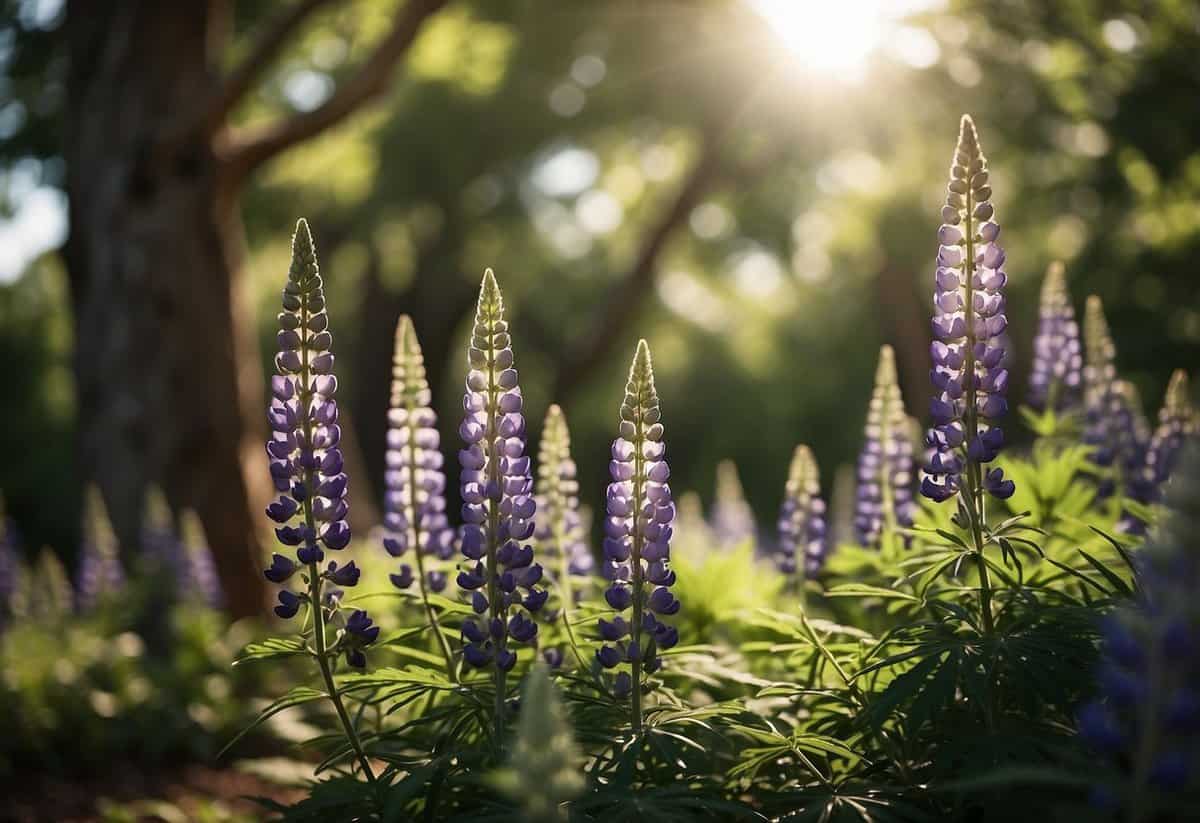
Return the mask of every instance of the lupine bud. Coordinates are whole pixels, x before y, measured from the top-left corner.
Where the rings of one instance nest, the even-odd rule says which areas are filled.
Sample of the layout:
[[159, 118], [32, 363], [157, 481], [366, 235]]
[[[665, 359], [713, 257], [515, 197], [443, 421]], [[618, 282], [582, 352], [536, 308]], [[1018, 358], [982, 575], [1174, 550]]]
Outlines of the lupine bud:
[[893, 350], [885, 344], [881, 349], [864, 434], [864, 444], [857, 463], [857, 486], [854, 522], [857, 539], [861, 545], [880, 548], [885, 530], [894, 536], [897, 529], [911, 527], [916, 506], [912, 492], [914, 461], [912, 436], [898, 381]]
[[1158, 424], [1148, 444], [1143, 465], [1135, 474], [1130, 485], [1131, 496], [1143, 503], [1154, 503], [1161, 499], [1163, 486], [1171, 476], [1186, 443], [1200, 434], [1200, 419], [1191, 403], [1187, 372], [1177, 369], [1172, 376], [1167, 389], [1163, 405], [1158, 416]]
[[1084, 324], [1086, 355], [1084, 375], [1085, 427], [1083, 441], [1093, 447], [1091, 461], [1107, 472], [1098, 487], [1098, 496], [1105, 499], [1127, 484], [1132, 474], [1141, 466], [1146, 426], [1139, 398], [1131, 385], [1117, 379], [1115, 363], [1116, 351], [1099, 297], [1092, 295], [1087, 300]]
[[[287, 282], [282, 294], [282, 311], [278, 316], [280, 331], [277, 337], [280, 350], [275, 359], [277, 373], [271, 380], [272, 400], [267, 414], [273, 434], [267, 444], [271, 477], [280, 496], [267, 508], [267, 516], [277, 524], [276, 534], [283, 546], [296, 547], [296, 561], [307, 568], [310, 579], [320, 575], [340, 585], [354, 585], [358, 575], [338, 574], [335, 563], [321, 571], [319, 564], [325, 559], [325, 550], [340, 551], [348, 545], [351, 536], [348, 522], [347, 479], [339, 446], [341, 433], [335, 396], [337, 388], [325, 297], [312, 237], [305, 220], [297, 222]], [[286, 590], [280, 591], [274, 613], [285, 619], [295, 616], [303, 605], [310, 605], [311, 593]], [[282, 569], [291, 556], [275, 561], [265, 573], [268, 579], [287, 578]], [[364, 662], [361, 641], [347, 652], [352, 666]]]
[[[426, 566], [427, 560], [448, 561], [454, 554], [453, 535], [445, 511], [445, 479], [436, 414], [431, 407], [431, 393], [427, 381], [422, 352], [411, 319], [404, 314], [399, 320], [396, 331], [388, 426], [385, 483], [384, 546], [393, 557], [403, 557], [415, 546], [413, 555], [425, 573], [423, 584], [429, 591], [438, 592], [446, 587], [445, 572]], [[405, 562], [398, 573], [390, 576], [393, 585], [403, 589], [409, 587], [414, 579], [412, 567]]]
[[564, 600], [573, 600], [579, 593], [572, 588], [572, 578], [590, 578], [594, 569], [594, 562], [587, 540], [579, 508], [576, 466], [570, 451], [570, 435], [565, 416], [558, 405], [551, 405], [545, 419], [540, 447], [536, 496], [539, 515], [535, 533], [539, 556], [543, 562], [553, 562], [561, 592], [573, 593]]
[[522, 693], [516, 739], [509, 760], [510, 765], [498, 778], [501, 791], [521, 806], [520, 820], [530, 823], [552, 823], [568, 820], [567, 803], [582, 794], [587, 786], [581, 772], [583, 757], [576, 743], [570, 721], [558, 691], [550, 679], [545, 666], [536, 664], [527, 676]]
[[678, 641], [678, 632], [660, 618], [678, 613], [680, 604], [669, 591], [676, 578], [670, 567], [670, 544], [675, 508], [667, 481], [670, 474], [665, 454], [659, 404], [648, 345], [641, 340], [633, 360], [620, 413], [620, 436], [612, 443], [610, 469], [612, 481], [607, 489], [603, 574], [611, 583], [605, 594], [606, 601], [618, 614], [633, 609], [629, 622], [621, 615], [611, 623], [600, 621], [601, 637], [616, 644], [602, 646], [596, 657], [605, 668], [613, 668], [625, 661], [634, 667], [634, 678], [622, 671], [613, 685], [617, 696], [633, 688], [639, 667], [650, 674], [662, 666], [658, 652], [672, 648]]
[[474, 611], [482, 617], [468, 619], [463, 623], [464, 660], [477, 669], [495, 664], [499, 672], [506, 672], [515, 664], [516, 655], [508, 646], [509, 638], [528, 643], [536, 634], [536, 625], [518, 610], [537, 612], [545, 602], [548, 592], [536, 587], [542, 576], [542, 567], [533, 561], [533, 548], [525, 542], [533, 535], [535, 504], [529, 458], [525, 456], [526, 427], [502, 296], [491, 269], [484, 273], [468, 352], [469, 368], [464, 399], [465, 416], [459, 430], [466, 447], [459, 453], [464, 524], [460, 548], [467, 561], [457, 577], [460, 588], [470, 593]]
[[723, 460], [718, 463], [716, 473], [716, 485], [711, 517], [711, 530], [719, 546], [726, 548], [734, 547], [755, 537], [756, 527], [753, 511], [746, 500], [743, 488], [735, 463], [730, 460]]
[[1132, 784], [1119, 796], [1133, 808], [1155, 808], [1158, 819], [1185, 819], [1186, 795], [1177, 791], [1200, 764], [1200, 603], [1194, 594], [1200, 585], [1200, 560], [1194, 550], [1195, 534], [1200, 528], [1200, 449], [1186, 445], [1175, 478], [1164, 488], [1169, 514], [1139, 553], [1139, 602], [1118, 612], [1104, 622], [1105, 658], [1100, 671], [1100, 698], [1082, 709], [1078, 717], [1080, 734], [1102, 756], [1130, 774]]
[[93, 608], [102, 600], [119, 592], [125, 587], [125, 574], [119, 557], [118, 544], [99, 489], [93, 486], [88, 488], [85, 504], [84, 542], [81, 548], [76, 588], [79, 608], [85, 610]]
[[793, 454], [778, 523], [779, 543], [777, 562], [781, 571], [790, 577], [801, 570], [804, 578], [814, 578], [822, 566], [827, 550], [825, 504], [820, 495], [820, 481], [818, 467], [810, 449], [805, 445], [798, 445]]
[[[1001, 340], [1007, 325], [1003, 290], [1007, 280], [1003, 267], [1006, 255], [996, 241], [1000, 229], [994, 219], [987, 161], [980, 148], [972, 119], [964, 114], [942, 215], [947, 224], [941, 233], [935, 280], [931, 379], [935, 390], [931, 405], [932, 425], [925, 442], [934, 452], [921, 485], [921, 494], [935, 501], [944, 501], [957, 493], [966, 464], [984, 465], [996, 459], [1004, 441], [1003, 432], [995, 422], [1007, 412], [1006, 394], [1009, 375], [1003, 364], [1005, 353]], [[1010, 497], [1015, 489], [1012, 482], [1004, 480], [1000, 468], [985, 473], [983, 489], [999, 499]], [[946, 228], [957, 228], [957, 234], [945, 233]]]
[[1066, 284], [1065, 269], [1062, 263], [1055, 261], [1048, 269], [1041, 291], [1038, 331], [1034, 343], [1034, 358], [1030, 378], [1028, 398], [1029, 405], [1037, 410], [1066, 411], [1078, 406], [1082, 398], [1082, 368], [1083, 362], [1079, 328]]

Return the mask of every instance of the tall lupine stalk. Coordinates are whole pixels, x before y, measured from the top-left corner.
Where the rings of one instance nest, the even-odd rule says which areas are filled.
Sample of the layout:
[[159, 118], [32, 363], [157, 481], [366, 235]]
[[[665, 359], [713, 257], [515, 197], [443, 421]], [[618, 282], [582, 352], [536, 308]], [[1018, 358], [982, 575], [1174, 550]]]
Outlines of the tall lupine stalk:
[[162, 490], [156, 487], [147, 489], [141, 541], [143, 553], [151, 572], [161, 575], [180, 599], [201, 602], [213, 607], [220, 605], [222, 597], [214, 565], [201, 524], [194, 511], [186, 511], [180, 514], [180, 529], [176, 529], [168, 502]]
[[291, 263], [283, 292], [275, 363], [278, 373], [271, 381], [273, 398], [267, 414], [273, 434], [267, 444], [271, 477], [280, 496], [266, 509], [281, 545], [296, 548], [296, 560], [277, 552], [265, 574], [269, 581], [282, 585], [299, 572], [306, 585], [304, 591], [281, 590], [275, 613], [284, 620], [294, 617], [303, 605], [311, 611], [313, 652], [329, 697], [366, 777], [373, 783], [375, 776], [333, 679], [334, 666], [342, 653], [351, 667], [363, 669], [366, 663], [364, 649], [376, 640], [379, 629], [364, 610], [353, 611], [331, 645], [327, 632], [330, 622], [339, 615], [340, 593], [325, 586], [351, 587], [357, 584], [360, 574], [353, 561], [340, 566], [332, 560], [321, 570], [326, 551], [341, 551], [349, 544], [347, 481], [341, 452], [332, 345], [322, 281], [308, 224], [301, 218], [293, 238]]
[[180, 515], [180, 549], [183, 561], [183, 581], [185, 589], [199, 600], [214, 608], [219, 607], [223, 601], [223, 594], [208, 541], [200, 517], [194, 510], [186, 509]]
[[126, 581], [125, 573], [120, 560], [117, 540], [102, 497], [98, 487], [90, 486], [86, 494], [84, 518], [84, 532], [77, 575], [76, 592], [79, 608], [85, 610], [92, 608], [105, 598], [115, 594], [124, 588]]
[[446, 585], [446, 574], [441, 570], [427, 566], [430, 560], [448, 561], [454, 553], [454, 536], [445, 512], [445, 479], [436, 414], [431, 407], [431, 392], [427, 381], [422, 351], [410, 317], [402, 315], [396, 327], [387, 440], [384, 510], [384, 546], [392, 557], [404, 557], [411, 551], [417, 574], [407, 562], [389, 579], [397, 588], [407, 589], [416, 581], [428, 622], [435, 635], [450, 678], [456, 678], [457, 668], [452, 651], [429, 598], [430, 593], [442, 592]]
[[1045, 277], [1041, 291], [1038, 329], [1034, 342], [1034, 358], [1030, 378], [1028, 401], [1032, 408], [1057, 413], [1070, 411], [1078, 407], [1082, 399], [1082, 372], [1083, 360], [1079, 328], [1067, 288], [1064, 265], [1057, 261], [1050, 265]]
[[1079, 732], [1097, 751], [1119, 763], [1130, 782], [1119, 789], [1110, 782], [1098, 787], [1098, 798], [1123, 809], [1122, 819], [1133, 822], [1190, 819], [1183, 811], [1195, 803], [1195, 771], [1200, 765], [1200, 692], [1196, 689], [1200, 679], [1200, 602], [1195, 595], [1200, 585], [1200, 555], [1195, 550], [1195, 536], [1200, 527], [1200, 450], [1193, 444], [1184, 451], [1177, 475], [1166, 488], [1168, 514], [1139, 553], [1139, 601], [1105, 621], [1105, 659], [1099, 675], [1100, 697], [1079, 712]]
[[[675, 510], [668, 481], [670, 473], [665, 457], [664, 433], [648, 344], [641, 339], [634, 356], [620, 412], [619, 437], [612, 443], [604, 547], [604, 576], [611, 581], [604, 598], [617, 613], [612, 621], [599, 619], [599, 634], [604, 642], [596, 656], [606, 670], [627, 663], [631, 670], [618, 672], [614, 684], [615, 695], [631, 697], [631, 724], [635, 733], [641, 733], [643, 720], [643, 673], [650, 674], [662, 667], [658, 651], [670, 649], [678, 642], [678, 631], [658, 618], [678, 613], [681, 604], [668, 589], [677, 579], [670, 567], [670, 542]], [[631, 619], [627, 621], [621, 614], [632, 609]]]
[[[575, 581], [585, 582], [593, 575], [594, 565], [579, 509], [577, 471], [570, 449], [570, 434], [565, 416], [558, 404], [549, 407], [544, 423], [538, 458], [536, 497], [539, 514], [535, 534], [539, 555], [544, 563], [552, 563], [559, 600], [559, 612], [564, 628], [575, 646], [570, 614], [581, 592], [575, 588]], [[561, 663], [561, 655], [556, 652], [554, 658]]]
[[778, 548], [777, 563], [781, 571], [790, 578], [799, 574], [799, 580], [814, 578], [820, 570], [828, 549], [825, 515], [825, 504], [820, 495], [820, 479], [817, 463], [809, 447], [803, 444], [796, 447], [791, 461], [778, 523]]
[[1143, 435], [1138, 431], [1145, 428], [1140, 401], [1131, 385], [1117, 379], [1115, 363], [1116, 350], [1105, 316], [1102, 303], [1098, 296], [1092, 295], [1087, 299], [1084, 324], [1085, 352], [1084, 386], [1085, 418], [1084, 442], [1093, 447], [1092, 461], [1105, 472], [1097, 488], [1099, 497], [1106, 498], [1122, 490], [1128, 483], [1131, 475], [1141, 464]]
[[1014, 482], [1004, 479], [1002, 469], [985, 467], [997, 457], [1003, 444], [1003, 432], [995, 422], [1007, 411], [1006, 392], [1009, 372], [1001, 366], [1005, 352], [998, 339], [1007, 326], [1003, 291], [1007, 278], [1003, 270], [1006, 255], [996, 241], [1000, 229], [994, 219], [987, 161], [980, 147], [972, 119], [964, 114], [950, 173], [947, 198], [942, 214], [935, 281], [931, 380], [936, 391], [930, 406], [933, 423], [925, 441], [932, 451], [921, 486], [922, 494], [938, 503], [958, 494], [969, 523], [980, 579], [980, 606], [985, 634], [994, 632], [990, 582], [984, 552], [985, 493], [1004, 500], [1015, 492]]
[[473, 611], [486, 619], [468, 618], [462, 623], [465, 662], [478, 669], [491, 668], [495, 684], [495, 739], [501, 740], [505, 722], [506, 678], [517, 659], [508, 642], [531, 643], [537, 635], [537, 626], [531, 616], [547, 602], [547, 590], [535, 588], [542, 576], [542, 567], [533, 561], [533, 548], [524, 542], [533, 536], [535, 507], [530, 460], [526, 455], [526, 424], [502, 296], [490, 268], [483, 276], [468, 353], [469, 368], [464, 399], [465, 416], [458, 431], [467, 447], [459, 452], [464, 525], [461, 540], [461, 551], [468, 562], [457, 577], [458, 586], [470, 593]]
[[717, 464], [715, 493], [711, 514], [711, 530], [718, 544], [725, 548], [736, 546], [754, 537], [756, 526], [753, 512], [745, 497], [743, 486], [735, 463], [731, 460], [722, 460]]
[[1200, 419], [1190, 400], [1188, 374], [1180, 368], [1172, 374], [1158, 418], [1158, 424], [1149, 440], [1143, 464], [1133, 478], [1131, 484], [1131, 496], [1143, 503], [1155, 503], [1161, 499], [1163, 487], [1173, 473], [1185, 444], [1200, 435]]
[[890, 346], [884, 344], [881, 348], [864, 434], [864, 444], [857, 463], [857, 485], [854, 522], [858, 541], [864, 546], [879, 548], [896, 538], [900, 529], [911, 526], [916, 507], [912, 491], [914, 462], [912, 434], [900, 390], [893, 351]]
[[20, 567], [19, 554], [19, 541], [16, 529], [7, 516], [3, 496], [0, 494], [0, 628], [2, 628], [7, 617], [11, 612], [11, 601], [17, 586]]

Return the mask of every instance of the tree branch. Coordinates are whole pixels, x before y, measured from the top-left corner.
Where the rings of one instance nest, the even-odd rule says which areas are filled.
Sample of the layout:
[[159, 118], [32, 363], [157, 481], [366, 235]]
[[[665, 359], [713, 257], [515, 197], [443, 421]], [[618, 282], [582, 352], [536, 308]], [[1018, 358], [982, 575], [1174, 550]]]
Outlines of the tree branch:
[[260, 75], [278, 56], [283, 47], [291, 37], [312, 14], [332, 0], [297, 0], [284, 12], [270, 20], [255, 41], [246, 57], [227, 75], [218, 92], [205, 114], [206, 129], [209, 134], [214, 134], [223, 126], [228, 116], [250, 90]]
[[265, 162], [294, 145], [316, 135], [339, 122], [386, 91], [392, 78], [393, 69], [415, 39], [424, 21], [445, 4], [447, 0], [409, 0], [397, 18], [392, 29], [356, 73], [341, 84], [327, 101], [312, 111], [300, 113], [242, 134], [230, 133], [220, 140], [219, 157], [235, 180], [242, 179]]
[[660, 255], [677, 227], [682, 224], [716, 179], [720, 165], [718, 156], [724, 134], [723, 129], [706, 133], [700, 156], [691, 169], [670, 205], [644, 237], [633, 265], [620, 283], [611, 291], [611, 295], [590, 332], [569, 348], [561, 363], [552, 397], [558, 402], [565, 402], [580, 386], [587, 375], [609, 354], [633, 319], [635, 307], [652, 286]]

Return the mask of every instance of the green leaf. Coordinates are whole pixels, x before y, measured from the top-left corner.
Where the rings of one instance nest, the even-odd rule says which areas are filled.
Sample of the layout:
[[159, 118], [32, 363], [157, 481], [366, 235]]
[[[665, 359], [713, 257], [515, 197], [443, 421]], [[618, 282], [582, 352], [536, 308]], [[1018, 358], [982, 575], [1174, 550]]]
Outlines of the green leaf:
[[234, 663], [235, 666], [250, 662], [288, 657], [308, 654], [307, 647], [302, 640], [295, 638], [270, 638], [260, 642], [248, 644]]

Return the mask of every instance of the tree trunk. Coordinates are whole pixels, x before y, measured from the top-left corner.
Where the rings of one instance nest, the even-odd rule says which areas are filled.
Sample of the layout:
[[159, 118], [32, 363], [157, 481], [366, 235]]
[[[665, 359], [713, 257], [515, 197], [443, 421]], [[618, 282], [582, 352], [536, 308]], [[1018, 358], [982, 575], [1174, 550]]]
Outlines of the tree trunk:
[[[85, 478], [99, 483], [127, 558], [138, 541], [144, 488], [151, 483], [162, 483], [173, 501], [196, 508], [205, 526], [229, 609], [237, 616], [260, 614], [266, 601], [260, 570], [259, 519], [251, 511], [251, 491], [240, 459], [256, 450], [261, 464], [261, 439], [243, 423], [256, 405], [261, 419], [262, 376], [250, 321], [234, 291], [243, 246], [234, 185], [223, 179], [202, 117], [186, 119], [211, 96], [215, 85], [208, 39], [221, 4], [73, 0], [66, 11], [71, 65], [67, 89], [70, 115], [64, 145], [71, 230], [66, 249], [75, 317], [80, 460]], [[196, 122], [195, 128], [178, 130], [180, 122]]]

